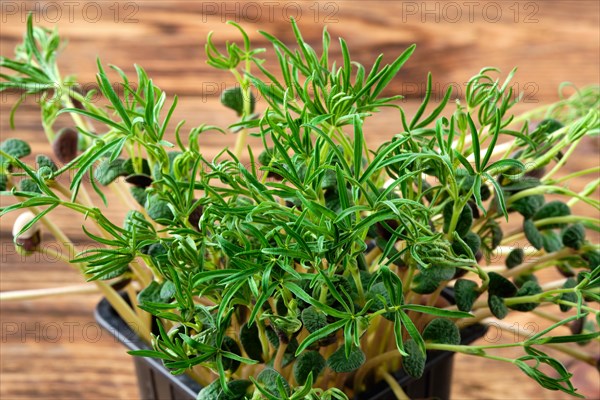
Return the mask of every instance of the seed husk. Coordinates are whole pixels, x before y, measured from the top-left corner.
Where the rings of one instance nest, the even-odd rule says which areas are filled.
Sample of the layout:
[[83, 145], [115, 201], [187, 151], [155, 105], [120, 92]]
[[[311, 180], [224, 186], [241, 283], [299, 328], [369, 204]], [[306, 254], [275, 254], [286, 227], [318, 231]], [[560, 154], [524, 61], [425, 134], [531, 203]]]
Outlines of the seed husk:
[[13, 225], [12, 233], [14, 240], [14, 242], [17, 246], [17, 251], [28, 253], [35, 251], [41, 242], [41, 228], [37, 220], [30, 228], [20, 234], [19, 232], [36, 217], [31, 211], [26, 211], [18, 216]]
[[59, 161], [63, 163], [68, 163], [72, 161], [77, 156], [78, 146], [78, 132], [71, 128], [63, 128], [58, 134], [52, 145], [53, 152]]
[[203, 212], [203, 208], [200, 204], [192, 211], [188, 217], [188, 222], [192, 225], [194, 229], [199, 230], [198, 225]]
[[153, 181], [151, 177], [147, 175], [141, 174], [133, 174], [126, 177], [125, 180], [128, 183], [140, 188], [145, 188], [151, 185]]

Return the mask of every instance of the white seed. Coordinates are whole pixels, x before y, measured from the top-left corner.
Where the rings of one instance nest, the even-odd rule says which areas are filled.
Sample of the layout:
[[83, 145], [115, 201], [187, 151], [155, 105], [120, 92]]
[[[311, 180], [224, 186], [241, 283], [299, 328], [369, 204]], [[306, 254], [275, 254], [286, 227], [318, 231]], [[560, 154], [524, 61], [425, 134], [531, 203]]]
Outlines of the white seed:
[[395, 180], [390, 178], [391, 179], [386, 180], [386, 181], [383, 185], [383, 189], [387, 189], [390, 185], [394, 184]]
[[13, 238], [18, 239], [28, 239], [33, 237], [33, 236], [41, 231], [39, 221], [37, 221], [26, 231], [17, 237], [20, 231], [31, 221], [35, 218], [35, 214], [30, 211], [22, 212], [15, 221], [12, 231]]

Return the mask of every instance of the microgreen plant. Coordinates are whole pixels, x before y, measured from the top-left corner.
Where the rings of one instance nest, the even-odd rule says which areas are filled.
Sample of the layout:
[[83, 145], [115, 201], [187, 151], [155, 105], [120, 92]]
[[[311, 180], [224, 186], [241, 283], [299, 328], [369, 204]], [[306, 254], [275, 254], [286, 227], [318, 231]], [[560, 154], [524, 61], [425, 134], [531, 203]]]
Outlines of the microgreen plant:
[[[4, 140], [0, 146], [2, 195], [17, 199], [0, 212], [25, 211], [14, 231], [15, 243], [23, 253], [36, 252], [35, 230], [48, 229], [64, 246], [73, 247], [67, 236], [52, 222], [54, 209], [64, 208], [87, 217], [82, 231], [99, 246], [78, 252], [68, 261], [90, 281], [95, 282], [122, 317], [137, 326], [150, 347], [132, 354], [160, 359], [175, 374], [188, 373], [204, 386], [197, 399], [345, 399], [361, 393], [375, 380], [389, 381], [398, 399], [406, 396], [390, 375], [400, 369], [419, 378], [431, 351], [452, 351], [512, 364], [547, 389], [578, 395], [563, 364], [544, 350], [547, 346], [593, 364], [596, 357], [570, 346], [598, 339], [600, 249], [585, 236], [600, 229], [599, 218], [586, 216], [600, 209], [594, 197], [600, 183], [596, 178], [578, 193], [565, 186], [571, 178], [597, 176], [598, 167], [561, 176], [558, 172], [585, 137], [599, 134], [599, 87], [586, 87], [558, 102], [517, 116], [511, 108], [518, 102], [511, 85], [514, 70], [503, 80], [498, 70], [486, 67], [467, 82], [465, 100], [452, 103], [450, 87], [438, 104], [431, 103], [432, 76], [428, 75], [426, 96], [412, 117], [397, 104], [401, 96], [389, 96], [387, 87], [416, 48], [411, 46], [388, 65], [379, 57], [367, 68], [353, 61], [346, 41], [339, 39], [342, 60], [330, 60], [331, 35], [324, 29], [320, 53], [304, 41], [295, 23], [291, 22], [297, 43], [291, 47], [266, 32], [278, 69], [266, 69], [266, 50], [254, 48], [243, 28], [236, 24], [243, 44], [229, 43], [221, 51], [209, 34], [205, 52], [209, 66], [231, 72], [238, 84], [221, 95], [222, 104], [238, 113], [239, 121], [228, 128], [237, 141], [210, 160], [202, 154], [202, 133], [223, 128], [204, 125], [188, 129], [171, 120], [178, 100], [158, 88], [140, 65], [134, 77], [98, 61], [97, 93], [80, 93], [75, 77], [61, 77], [56, 61], [61, 42], [55, 31], [33, 26], [29, 17], [25, 38], [13, 59], [0, 57], [0, 90], [17, 89], [22, 93], [10, 116], [29, 94], [40, 98], [42, 129], [53, 146], [54, 156], [38, 155], [35, 166], [26, 162], [32, 148], [19, 138]], [[461, 341], [461, 328], [504, 318], [510, 312], [534, 312], [543, 306], [553, 325], [516, 343], [469, 345]], [[376, 149], [370, 149], [363, 123], [384, 106], [397, 109], [398, 131]], [[89, 189], [113, 208], [117, 197], [128, 212], [124, 221], [112, 221], [92, 202]], [[55, 133], [55, 122], [60, 114], [70, 115], [74, 127]], [[555, 334], [556, 329], [588, 319], [573, 335]], [[556, 268], [565, 278], [546, 283], [541, 272]], [[495, 350], [519, 346], [522, 355], [510, 359]], [[262, 140], [262, 149], [246, 147], [248, 134]], [[449, 287], [454, 289], [454, 302], [442, 302]], [[114, 190], [115, 196], [105, 196], [105, 186]], [[119, 95], [113, 88], [116, 81], [124, 90]], [[496, 265], [503, 253], [506, 265]], [[99, 94], [104, 103], [90, 101]]]

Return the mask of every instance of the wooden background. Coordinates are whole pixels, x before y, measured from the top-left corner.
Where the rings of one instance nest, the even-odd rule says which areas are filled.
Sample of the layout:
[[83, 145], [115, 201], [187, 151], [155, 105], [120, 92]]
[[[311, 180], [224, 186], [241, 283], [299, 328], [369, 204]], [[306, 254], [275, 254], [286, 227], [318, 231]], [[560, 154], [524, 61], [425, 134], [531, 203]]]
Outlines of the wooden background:
[[[135, 62], [143, 66], [159, 87], [182, 96], [175, 119], [186, 119], [188, 128], [204, 122], [224, 126], [235, 121], [235, 116], [218, 106], [218, 92], [234, 82], [229, 75], [206, 66], [203, 48], [208, 31], [215, 30], [217, 43], [239, 39], [234, 29], [224, 24], [228, 18], [243, 24], [256, 45], [267, 45], [255, 31], [262, 28], [289, 42], [293, 38], [286, 17], [295, 16], [307, 41], [319, 49], [321, 29], [326, 25], [334, 40], [340, 35], [346, 39], [354, 59], [368, 66], [381, 51], [389, 62], [413, 42], [418, 49], [390, 87], [389, 93], [403, 93], [408, 99], [402, 103], [410, 111], [422, 95], [427, 71], [432, 71], [436, 95], [452, 84], [461, 96], [466, 80], [484, 66], [496, 66], [506, 73], [518, 65], [515, 88], [525, 96], [521, 111], [558, 99], [557, 86], [565, 80], [580, 85], [599, 84], [600, 9], [597, 1], [479, 1], [475, 2], [359, 1], [232, 2], [156, 1], [118, 2], [109, 1], [39, 2], [4, 0], [1, 5], [0, 54], [9, 57], [22, 36], [27, 12], [32, 10], [41, 25], [57, 27], [69, 43], [59, 63], [64, 74], [76, 73], [87, 88], [94, 85], [96, 56], [131, 73]], [[0, 304], [1, 337], [0, 358], [0, 399], [134, 399], [138, 397], [132, 364], [124, 349], [93, 323], [92, 312], [100, 294], [61, 297]], [[563, 399], [564, 394], [545, 392], [512, 366], [457, 355], [453, 399]], [[10, 233], [14, 215], [0, 219], [0, 290], [34, 289], [82, 283], [77, 273], [46, 254], [23, 259], [13, 252]], [[39, 114], [32, 100], [16, 115], [16, 132], [8, 128], [8, 114], [16, 96], [3, 94], [0, 103], [0, 138], [21, 137], [31, 142], [35, 152], [50, 152], [39, 122]], [[398, 126], [397, 113], [386, 111], [369, 123], [366, 135], [372, 146], [384, 141]], [[577, 384], [592, 398], [600, 396], [597, 371], [572, 363]], [[570, 170], [598, 164], [598, 144], [589, 140], [566, 169]], [[86, 244], [80, 229], [81, 221], [59, 211], [56, 219], [73, 241]], [[231, 137], [208, 135], [203, 142], [204, 151], [209, 155], [231, 142]], [[587, 180], [570, 181], [572, 189], [582, 189]], [[127, 210], [113, 209], [105, 211], [116, 219]], [[524, 318], [511, 320], [520, 324], [539, 321]], [[337, 45], [333, 45], [334, 57], [340, 56]], [[505, 334], [499, 340], [510, 341], [515, 339]], [[10, 204], [8, 199], [0, 198], [1, 205]], [[46, 246], [52, 246], [52, 238], [46, 237]], [[598, 346], [589, 349], [598, 355]]]

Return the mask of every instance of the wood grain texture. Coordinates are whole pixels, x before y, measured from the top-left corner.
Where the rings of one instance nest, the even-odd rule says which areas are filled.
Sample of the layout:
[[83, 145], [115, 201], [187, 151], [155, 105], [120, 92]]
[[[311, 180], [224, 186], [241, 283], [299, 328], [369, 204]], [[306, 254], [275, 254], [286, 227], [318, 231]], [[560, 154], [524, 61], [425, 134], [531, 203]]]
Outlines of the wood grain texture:
[[[204, 45], [208, 31], [215, 30], [217, 42], [239, 39], [234, 29], [224, 24], [228, 18], [244, 24], [256, 44], [267, 47], [266, 41], [254, 31], [261, 29], [272, 33], [289, 43], [293, 40], [285, 15], [296, 16], [306, 40], [319, 50], [321, 30], [326, 22], [334, 40], [343, 35], [355, 59], [368, 66], [379, 53], [385, 53], [384, 61], [390, 61], [412, 43], [417, 43], [417, 50], [388, 91], [403, 94], [410, 99], [402, 103], [410, 111], [416, 109], [416, 98], [422, 97], [427, 71], [432, 71], [436, 95], [451, 84], [464, 93], [464, 82], [483, 66], [494, 65], [506, 73], [517, 65], [516, 89], [526, 94], [522, 110], [556, 100], [558, 84], [567, 80], [579, 85], [599, 83], [600, 7], [597, 1], [434, 2], [398, 1], [197, 2], [193, 1], [94, 2], [84, 1], [69, 6], [61, 2], [3, 1], [1, 6], [0, 55], [9, 56], [22, 37], [27, 9], [37, 11], [39, 22], [48, 27], [55, 23], [69, 42], [59, 63], [64, 74], [76, 73], [87, 88], [94, 86], [95, 62], [98, 55], [104, 64], [115, 64], [132, 74], [134, 62], [143, 66], [161, 88], [183, 96], [174, 118], [187, 120], [188, 128], [203, 123], [225, 126], [235, 121], [235, 116], [219, 107], [217, 99], [221, 89], [234, 83], [229, 74], [212, 70], [204, 63]], [[62, 297], [0, 304], [0, 399], [134, 399], [138, 397], [132, 363], [124, 349], [105, 333], [99, 335], [91, 313], [101, 295]], [[563, 394], [544, 391], [512, 366], [457, 355], [453, 391], [454, 399], [564, 399]], [[24, 260], [12, 250], [10, 232], [14, 215], [0, 218], [0, 291], [53, 287], [81, 283], [81, 277], [70, 267], [44, 255]], [[51, 153], [39, 123], [39, 112], [30, 100], [16, 116], [17, 131], [8, 130], [8, 113], [16, 96], [2, 95], [0, 105], [0, 139], [15, 136], [28, 140], [36, 152]], [[367, 124], [364, 134], [373, 148], [397, 131], [398, 113], [387, 109]], [[599, 163], [599, 143], [589, 140], [580, 149], [564, 173]], [[57, 211], [58, 223], [77, 245], [87, 245], [80, 228], [83, 221], [66, 212]], [[575, 379], [590, 397], [600, 397], [597, 372], [574, 365]], [[210, 134], [202, 138], [203, 151], [209, 156], [230, 143], [231, 137]], [[579, 178], [568, 183], [572, 189], [582, 189], [589, 180]], [[110, 218], [119, 218], [128, 210], [105, 208]], [[57, 4], [62, 14], [52, 13], [49, 3]], [[339, 59], [339, 46], [333, 46], [334, 58]], [[0, 205], [10, 204], [8, 199], [0, 198]], [[45, 244], [52, 247], [52, 239], [46, 236]], [[96, 5], [102, 14], [96, 22]], [[542, 323], [534, 319], [516, 322]], [[588, 350], [599, 354], [598, 346]], [[500, 340], [514, 340], [505, 335]], [[68, 124], [66, 117], [59, 124]]]

